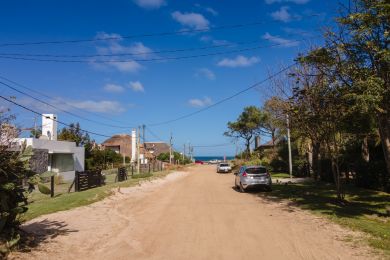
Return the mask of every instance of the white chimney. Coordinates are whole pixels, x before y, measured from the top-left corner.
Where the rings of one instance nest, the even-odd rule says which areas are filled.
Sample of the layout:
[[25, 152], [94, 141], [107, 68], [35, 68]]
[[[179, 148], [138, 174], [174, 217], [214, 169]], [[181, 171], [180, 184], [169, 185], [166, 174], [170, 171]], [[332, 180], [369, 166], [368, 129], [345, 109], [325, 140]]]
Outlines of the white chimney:
[[42, 117], [42, 136], [48, 137], [46, 138], [49, 140], [57, 140], [57, 115], [53, 114], [43, 114]]
[[135, 162], [137, 158], [136, 157], [136, 131], [137, 130], [133, 129], [131, 135], [131, 162], [133, 163]]

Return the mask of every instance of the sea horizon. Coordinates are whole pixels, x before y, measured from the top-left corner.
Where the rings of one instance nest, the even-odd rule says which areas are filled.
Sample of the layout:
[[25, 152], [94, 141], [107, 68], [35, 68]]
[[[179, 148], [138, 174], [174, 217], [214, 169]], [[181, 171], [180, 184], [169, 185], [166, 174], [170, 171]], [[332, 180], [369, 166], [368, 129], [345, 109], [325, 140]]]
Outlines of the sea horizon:
[[233, 160], [234, 158], [234, 156], [194, 156], [194, 159], [197, 160], [203, 161], [218, 160], [224, 160], [224, 157], [226, 157], [226, 160]]

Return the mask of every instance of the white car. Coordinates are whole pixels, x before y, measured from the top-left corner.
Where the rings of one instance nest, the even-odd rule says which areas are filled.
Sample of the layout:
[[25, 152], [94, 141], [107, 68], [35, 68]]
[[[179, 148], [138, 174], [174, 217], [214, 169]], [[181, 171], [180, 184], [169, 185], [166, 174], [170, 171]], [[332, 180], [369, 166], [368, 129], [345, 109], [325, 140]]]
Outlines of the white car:
[[232, 171], [232, 169], [230, 165], [228, 164], [230, 163], [220, 163], [219, 165], [218, 163], [217, 169], [217, 173], [228, 173]]

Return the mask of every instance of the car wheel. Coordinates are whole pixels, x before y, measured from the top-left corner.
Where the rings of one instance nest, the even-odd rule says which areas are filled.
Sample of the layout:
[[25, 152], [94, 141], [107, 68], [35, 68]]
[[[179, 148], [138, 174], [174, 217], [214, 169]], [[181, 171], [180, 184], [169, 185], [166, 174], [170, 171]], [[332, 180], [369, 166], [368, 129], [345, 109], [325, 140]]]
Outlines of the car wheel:
[[245, 190], [240, 181], [239, 189], [241, 193], [245, 193]]

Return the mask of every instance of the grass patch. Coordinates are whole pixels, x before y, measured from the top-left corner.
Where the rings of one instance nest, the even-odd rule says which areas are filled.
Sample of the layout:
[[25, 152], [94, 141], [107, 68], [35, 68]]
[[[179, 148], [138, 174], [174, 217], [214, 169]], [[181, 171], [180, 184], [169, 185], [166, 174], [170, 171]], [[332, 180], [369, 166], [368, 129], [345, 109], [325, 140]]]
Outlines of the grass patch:
[[119, 183], [111, 183], [104, 186], [80, 192], [67, 193], [66, 191], [70, 184], [64, 184], [63, 190], [64, 192], [57, 195], [53, 198], [35, 191], [29, 198], [28, 211], [21, 216], [21, 221], [27, 221], [42, 215], [53, 213], [55, 212], [67, 210], [78, 207], [88, 205], [101, 200], [111, 195], [114, 188], [123, 187], [129, 187], [138, 185], [142, 180], [152, 180], [157, 178], [161, 178], [169, 174], [172, 171], [164, 171], [160, 172], [155, 172], [153, 175], [149, 174], [143, 174], [135, 175], [127, 180]]
[[287, 199], [294, 202], [294, 204], [304, 209], [310, 210], [317, 214], [324, 216], [334, 222], [352, 229], [358, 231], [368, 234], [367, 239], [368, 244], [374, 248], [383, 250], [386, 255], [390, 256], [390, 218], [386, 212], [386, 208], [390, 206], [390, 194], [377, 191], [358, 188], [352, 185], [346, 186], [346, 203], [341, 204], [337, 201], [335, 188], [333, 184], [318, 182], [310, 182], [306, 183], [285, 185], [281, 184], [273, 184], [273, 193], [258, 195], [271, 200], [280, 200]]
[[274, 178], [290, 178], [290, 175], [287, 173], [281, 173], [277, 172], [273, 173], [271, 171], [271, 177]]

